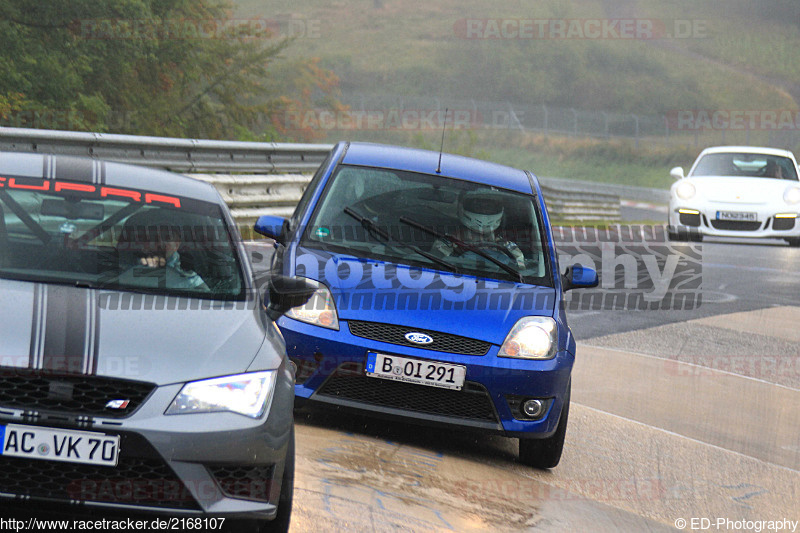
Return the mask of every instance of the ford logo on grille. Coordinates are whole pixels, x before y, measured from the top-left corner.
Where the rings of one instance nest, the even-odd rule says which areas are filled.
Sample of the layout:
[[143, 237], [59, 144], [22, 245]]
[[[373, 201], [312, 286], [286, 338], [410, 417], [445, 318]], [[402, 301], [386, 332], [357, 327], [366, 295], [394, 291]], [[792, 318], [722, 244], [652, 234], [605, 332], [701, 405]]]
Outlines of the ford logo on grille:
[[411, 343], [425, 345], [433, 343], [433, 338], [423, 333], [417, 332], [410, 332], [406, 333], [404, 337]]

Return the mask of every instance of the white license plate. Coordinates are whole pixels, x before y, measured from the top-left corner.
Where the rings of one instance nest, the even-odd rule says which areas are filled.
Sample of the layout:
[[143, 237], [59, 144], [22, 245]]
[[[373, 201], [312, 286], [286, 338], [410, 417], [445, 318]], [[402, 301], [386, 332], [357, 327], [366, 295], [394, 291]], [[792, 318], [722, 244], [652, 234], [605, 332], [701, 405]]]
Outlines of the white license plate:
[[465, 382], [466, 366], [439, 362], [407, 358], [391, 355], [368, 352], [366, 369], [366, 376], [456, 390], [460, 390]]
[[723, 211], [716, 211], [716, 220], [741, 221], [758, 221], [757, 213], [751, 212]]
[[9, 424], [0, 426], [0, 440], [2, 444], [0, 455], [67, 462], [111, 466], [117, 466], [119, 451], [119, 436], [111, 436], [94, 432], [74, 431], [23, 425]]

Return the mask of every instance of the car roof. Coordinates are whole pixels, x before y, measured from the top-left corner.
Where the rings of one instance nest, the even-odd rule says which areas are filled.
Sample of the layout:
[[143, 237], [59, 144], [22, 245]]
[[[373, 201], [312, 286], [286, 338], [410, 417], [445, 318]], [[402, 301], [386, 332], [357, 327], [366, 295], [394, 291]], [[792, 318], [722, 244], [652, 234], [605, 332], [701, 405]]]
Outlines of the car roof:
[[717, 146], [706, 148], [701, 152], [700, 156], [708, 154], [721, 153], [744, 153], [769, 155], [786, 157], [794, 159], [794, 155], [791, 151], [765, 147], [741, 146]]
[[[420, 149], [359, 142], [352, 142], [349, 146], [343, 160], [343, 164], [402, 170], [435, 175], [439, 162], [440, 152]], [[467, 157], [444, 153], [441, 156], [441, 171], [440, 175], [513, 190], [528, 194], [533, 192], [531, 183], [526, 172], [511, 167]]]
[[220, 197], [212, 185], [193, 178], [167, 171], [85, 157], [21, 152], [0, 152], [0, 175], [37, 178], [59, 179], [130, 188], [157, 192], [221, 204]]

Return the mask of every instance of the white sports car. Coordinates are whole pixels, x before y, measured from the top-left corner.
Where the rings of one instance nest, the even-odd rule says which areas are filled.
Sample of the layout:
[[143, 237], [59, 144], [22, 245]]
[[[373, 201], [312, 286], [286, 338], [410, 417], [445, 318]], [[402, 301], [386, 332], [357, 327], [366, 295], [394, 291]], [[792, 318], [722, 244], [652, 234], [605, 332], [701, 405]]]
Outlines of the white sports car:
[[711, 147], [702, 151], [685, 177], [681, 167], [674, 167], [669, 174], [677, 180], [672, 186], [669, 210], [668, 231], [670, 238], [701, 241], [703, 236], [773, 238], [785, 239], [791, 246], [800, 246], [800, 225], [797, 220], [800, 213], [800, 185], [797, 162], [791, 152], [777, 149], [734, 146]]

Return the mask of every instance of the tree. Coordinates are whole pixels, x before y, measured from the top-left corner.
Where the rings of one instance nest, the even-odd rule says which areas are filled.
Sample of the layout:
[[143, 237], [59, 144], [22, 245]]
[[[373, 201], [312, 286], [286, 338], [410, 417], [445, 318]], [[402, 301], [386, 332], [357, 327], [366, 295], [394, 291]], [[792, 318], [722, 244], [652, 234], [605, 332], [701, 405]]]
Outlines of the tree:
[[[0, 0], [0, 115], [8, 125], [14, 125], [141, 134], [217, 138], [242, 138], [263, 132], [252, 129], [266, 123], [273, 138], [279, 132], [271, 123], [263, 120], [289, 101], [310, 103], [307, 99], [295, 97], [296, 84], [307, 85], [303, 72], [285, 77], [277, 83], [269, 77], [291, 39], [278, 37], [275, 25], [263, 20], [231, 20], [228, 3], [222, 0], [83, 0], [35, 2], [24, 0]], [[325, 75], [312, 90], [330, 100], [337, 88]], [[37, 125], [35, 119], [49, 116], [53, 119]], [[305, 65], [317, 65], [309, 59]]]

